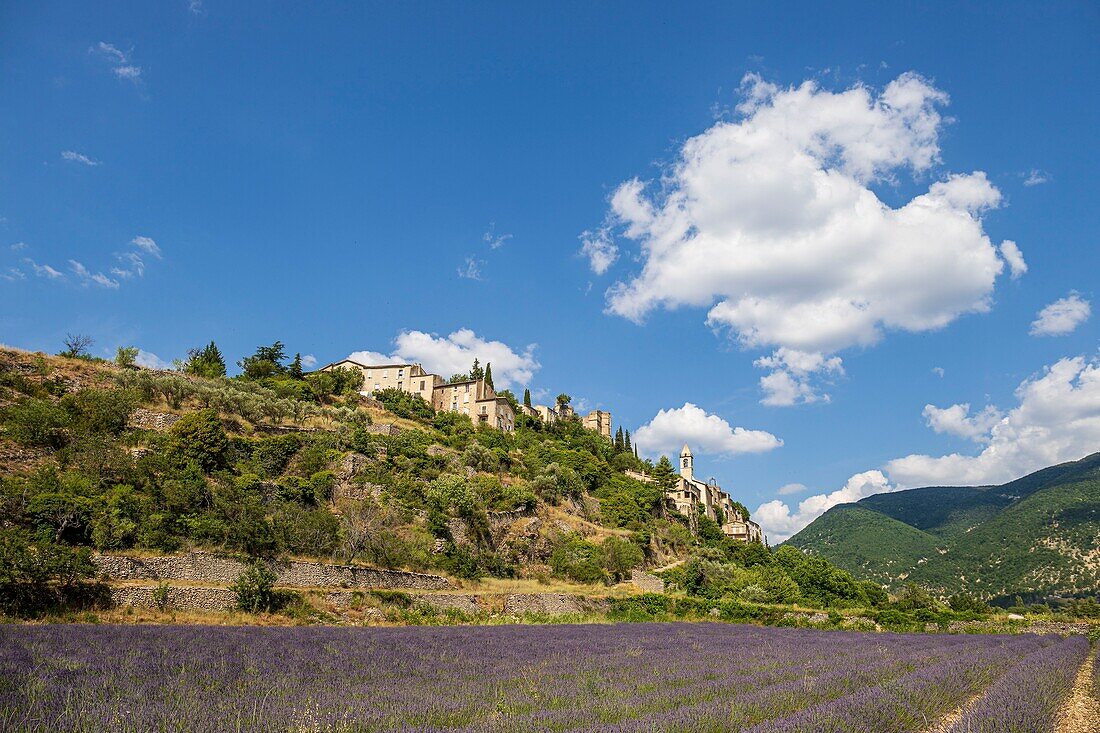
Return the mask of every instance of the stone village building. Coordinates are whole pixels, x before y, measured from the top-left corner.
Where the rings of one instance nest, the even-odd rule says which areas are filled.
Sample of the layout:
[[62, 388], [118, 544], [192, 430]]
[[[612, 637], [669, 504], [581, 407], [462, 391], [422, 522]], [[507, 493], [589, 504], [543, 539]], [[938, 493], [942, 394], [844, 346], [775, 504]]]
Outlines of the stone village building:
[[[447, 411], [468, 415], [475, 424], [483, 424], [509, 432], [514, 430], [516, 416], [507, 398], [497, 395], [492, 387], [483, 379], [447, 383], [441, 376], [427, 373], [419, 363], [370, 365], [348, 359], [322, 366], [318, 371], [328, 371], [338, 368], [352, 368], [361, 370], [364, 378], [361, 394], [368, 396], [380, 390], [392, 388], [420, 396], [438, 412]], [[581, 419], [583, 426], [611, 440], [611, 414], [605, 411], [595, 410]], [[572, 408], [565, 404], [563, 413], [547, 406], [528, 407], [520, 404], [521, 412], [550, 424], [573, 414]]]
[[[702, 514], [719, 523], [723, 534], [737, 540], [749, 542], [763, 542], [763, 535], [760, 525], [745, 518], [733, 502], [732, 498], [712, 479], [706, 482], [694, 477], [694, 457], [686, 442], [681, 452], [678, 465], [679, 475], [675, 486], [665, 492], [666, 509], [687, 516], [694, 530], [696, 516]], [[627, 475], [635, 479], [650, 483], [654, 480], [651, 476], [627, 470]]]

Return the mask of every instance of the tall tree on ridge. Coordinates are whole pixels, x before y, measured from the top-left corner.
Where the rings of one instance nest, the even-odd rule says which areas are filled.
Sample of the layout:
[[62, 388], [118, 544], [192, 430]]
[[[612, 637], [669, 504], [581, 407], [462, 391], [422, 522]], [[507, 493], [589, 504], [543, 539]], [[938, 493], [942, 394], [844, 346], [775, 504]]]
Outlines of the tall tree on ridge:
[[523, 404], [528, 408], [532, 407], [531, 398], [531, 394], [529, 388], [525, 388], [524, 393], [523, 400]]
[[481, 367], [477, 358], [475, 358], [469, 374], [471, 380], [480, 380], [484, 378], [485, 374], [483, 368]]
[[495, 389], [493, 382], [491, 367], [491, 363], [487, 362], [486, 365], [484, 375], [484, 379], [486, 383], [491, 389]]
[[630, 433], [627, 429], [624, 433], [624, 447], [627, 452], [631, 451], [631, 446]]

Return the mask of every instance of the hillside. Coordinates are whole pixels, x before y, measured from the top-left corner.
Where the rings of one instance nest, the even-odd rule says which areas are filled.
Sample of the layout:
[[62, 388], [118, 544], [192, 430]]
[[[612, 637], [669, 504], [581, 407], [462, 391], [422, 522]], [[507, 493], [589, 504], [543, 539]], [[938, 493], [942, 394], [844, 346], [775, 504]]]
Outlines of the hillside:
[[1080, 460], [1050, 467], [997, 487], [929, 487], [873, 496], [856, 503], [834, 507], [789, 540], [791, 545], [823, 557], [861, 577], [880, 581], [895, 589], [906, 582], [917, 582], [946, 594], [964, 591], [1003, 602], [1016, 596], [1079, 595], [1094, 593], [1100, 582], [1100, 453]]
[[[857, 607], [884, 603], [886, 594], [819, 559], [728, 538], [706, 514], [690, 518], [667, 508], [664, 491], [676, 478], [666, 457], [656, 464], [636, 458], [626, 436], [610, 440], [571, 415], [546, 423], [517, 409], [514, 430], [501, 430], [454, 411], [437, 411], [417, 394], [385, 388], [363, 396], [361, 372], [339, 369], [305, 373], [278, 342], [240, 360], [243, 373], [231, 378], [216, 344], [193, 350], [177, 372], [134, 367], [122, 349], [118, 364], [84, 355], [50, 356], [0, 348], [0, 611], [25, 615], [92, 602], [76, 593], [98, 572], [91, 552], [130, 557], [228, 557], [271, 566], [295, 558], [328, 565], [330, 575], [355, 571], [340, 565], [434, 573], [458, 587], [482, 593], [550, 586], [576, 593], [637, 592], [621, 585], [637, 569], [667, 567], [666, 580], [681, 593], [718, 601]], [[174, 580], [202, 580], [211, 603], [223, 604], [238, 570]]]

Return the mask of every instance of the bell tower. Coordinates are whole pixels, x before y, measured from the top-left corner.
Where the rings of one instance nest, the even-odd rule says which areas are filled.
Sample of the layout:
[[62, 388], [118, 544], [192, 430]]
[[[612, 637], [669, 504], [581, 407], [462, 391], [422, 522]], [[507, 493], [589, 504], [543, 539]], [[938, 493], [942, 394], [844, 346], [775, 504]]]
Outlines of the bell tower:
[[679, 472], [681, 477], [686, 480], [692, 480], [693, 474], [693, 456], [689, 446], [685, 443], [680, 454], [680, 463]]

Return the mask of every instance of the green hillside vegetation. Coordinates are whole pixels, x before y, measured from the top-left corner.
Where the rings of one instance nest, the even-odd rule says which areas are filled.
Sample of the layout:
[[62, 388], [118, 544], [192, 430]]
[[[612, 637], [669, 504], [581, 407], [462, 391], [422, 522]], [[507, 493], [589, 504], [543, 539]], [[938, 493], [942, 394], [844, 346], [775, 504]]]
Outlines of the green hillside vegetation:
[[[0, 349], [0, 611], [27, 613], [102, 601], [89, 552], [169, 552], [201, 548], [258, 558], [297, 556], [441, 573], [474, 582], [482, 578], [560, 579], [600, 587], [622, 581], [633, 568], [675, 565], [667, 576], [676, 593], [708, 602], [800, 603], [838, 608], [884, 603], [885, 593], [822, 560], [740, 544], [724, 537], [715, 523], [702, 515], [694, 536], [685, 517], [665, 512], [662, 487], [674, 478], [667, 458], [654, 465], [635, 457], [626, 433], [610, 442], [572, 419], [549, 425], [520, 414], [514, 434], [473, 425], [467, 415], [435, 411], [419, 397], [389, 389], [368, 400], [359, 394], [361, 380], [353, 371], [306, 374], [277, 341], [240, 360], [241, 376], [227, 378], [224, 359], [214, 343], [193, 351], [177, 371], [156, 372], [132, 366], [133, 350], [120, 350], [117, 365], [74, 350], [63, 359]], [[657, 482], [648, 484], [625, 476], [626, 469], [647, 471]], [[151, 427], [135, 419], [140, 413], [168, 421]]]
[[805, 550], [809, 550], [859, 577], [887, 585], [919, 562], [938, 555], [939, 540], [933, 535], [884, 514], [865, 508], [860, 504], [843, 504], [832, 507], [813, 523], [785, 544]]
[[1017, 596], [1032, 600], [1053, 596], [1082, 597], [1095, 596], [1100, 583], [1100, 453], [1081, 460], [1047, 468], [1001, 486], [974, 488], [924, 488], [873, 496], [854, 504], [835, 507], [790, 539], [789, 544], [825, 558], [863, 578], [875, 579], [895, 589], [908, 582], [920, 583], [942, 594], [969, 592], [1002, 605], [1014, 602]]

